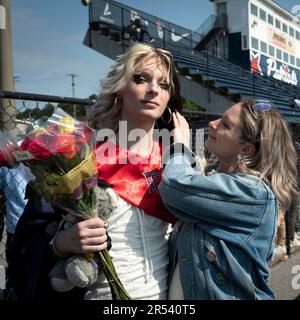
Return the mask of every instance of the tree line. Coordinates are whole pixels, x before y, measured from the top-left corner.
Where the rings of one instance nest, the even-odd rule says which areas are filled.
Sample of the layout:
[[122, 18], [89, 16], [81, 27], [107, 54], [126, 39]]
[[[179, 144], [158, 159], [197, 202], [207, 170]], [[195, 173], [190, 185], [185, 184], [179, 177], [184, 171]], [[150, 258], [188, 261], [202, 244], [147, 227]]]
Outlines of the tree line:
[[[74, 105], [67, 103], [59, 103], [56, 105], [52, 103], [46, 103], [42, 109], [38, 105], [34, 108], [27, 108], [17, 113], [17, 118], [21, 120], [31, 120], [33, 121], [41, 118], [44, 116], [50, 117], [57, 106], [62, 109], [69, 114], [72, 115], [74, 114]], [[76, 110], [76, 117], [82, 120], [86, 118], [87, 112], [87, 105], [81, 105], [75, 104]], [[200, 110], [204, 111], [205, 110], [192, 102], [183, 98], [183, 106], [185, 109], [196, 110]], [[89, 99], [96, 99], [98, 95], [94, 94], [90, 96], [89, 95]]]
[[[46, 103], [42, 109], [38, 105], [34, 108], [26, 108], [25, 106], [25, 110], [23, 110], [24, 108], [17, 112], [17, 118], [21, 120], [31, 120], [33, 121], [39, 119], [44, 116], [50, 117], [52, 114], [55, 108], [58, 107], [62, 109], [66, 112], [71, 115], [73, 115], [74, 111], [74, 104], [66, 103], [60, 103], [56, 104], [50, 103]], [[76, 112], [76, 117], [83, 119], [86, 117], [87, 110], [87, 106], [85, 105], [81, 105], [75, 104]], [[96, 99], [98, 95], [94, 94], [90, 96], [89, 95], [89, 99]]]

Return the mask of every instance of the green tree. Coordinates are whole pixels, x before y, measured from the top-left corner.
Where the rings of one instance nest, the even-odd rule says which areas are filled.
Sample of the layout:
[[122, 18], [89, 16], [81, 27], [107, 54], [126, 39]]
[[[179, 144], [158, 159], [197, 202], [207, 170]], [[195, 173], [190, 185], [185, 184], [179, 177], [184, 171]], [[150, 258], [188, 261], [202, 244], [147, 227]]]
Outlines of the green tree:
[[[37, 107], [33, 109], [25, 106], [25, 110], [23, 111], [19, 111], [16, 118], [20, 119], [35, 120], [39, 119], [44, 116], [50, 117], [53, 113], [54, 110], [56, 106], [52, 103], [46, 103], [44, 107], [40, 109], [37, 103]], [[80, 119], [81, 120], [85, 120], [87, 111], [89, 107], [88, 105], [82, 105], [76, 104], [76, 117]], [[58, 103], [57, 106], [72, 116], [73, 116], [74, 112], [74, 105], [70, 103]], [[92, 100], [96, 100], [97, 99], [97, 95], [95, 94], [91, 94], [88, 99]]]
[[[65, 103], [60, 103], [56, 106], [62, 109], [69, 114], [73, 116], [74, 112], [74, 106], [73, 104]], [[76, 117], [85, 117], [86, 115], [86, 107], [85, 105], [81, 105], [75, 104], [76, 110]]]
[[19, 119], [29, 119], [30, 117], [30, 109], [26, 109], [26, 110], [18, 112], [17, 117]]
[[207, 110], [202, 107], [191, 101], [184, 98], [183, 99], [183, 107], [184, 109], [195, 110], [204, 111], [204, 112]]
[[47, 103], [43, 109], [42, 110], [44, 116], [50, 117], [52, 114], [55, 108], [55, 105], [51, 104], [52, 103]]
[[92, 100], [96, 100], [98, 98], [98, 94], [97, 96], [94, 92], [93, 94], [89, 96], [89, 99]]
[[45, 108], [40, 109], [38, 106], [32, 109], [30, 108], [25, 109], [24, 111], [20, 111], [17, 115], [17, 118], [20, 119], [25, 119], [30, 120], [28, 119], [35, 120], [39, 119], [44, 116], [50, 117], [55, 107], [56, 106], [50, 103], [48, 103], [43, 107]]

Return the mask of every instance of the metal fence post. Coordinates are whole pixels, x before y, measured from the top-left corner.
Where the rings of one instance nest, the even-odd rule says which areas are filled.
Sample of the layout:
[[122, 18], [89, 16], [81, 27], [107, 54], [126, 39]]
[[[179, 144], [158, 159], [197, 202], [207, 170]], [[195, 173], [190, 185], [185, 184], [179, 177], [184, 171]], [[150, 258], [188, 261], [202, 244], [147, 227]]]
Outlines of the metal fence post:
[[[0, 36], [0, 90], [13, 90], [14, 88], [13, 72], [12, 53], [12, 33], [11, 28], [10, 5], [10, 0], [0, 0], [1, 14], [1, 19], [5, 23], [1, 23]], [[1, 129], [13, 129], [14, 125], [15, 113], [16, 115], [15, 103], [14, 101], [10, 102], [6, 99], [2, 99], [1, 104], [0, 115], [1, 119], [0, 123], [1, 125]]]

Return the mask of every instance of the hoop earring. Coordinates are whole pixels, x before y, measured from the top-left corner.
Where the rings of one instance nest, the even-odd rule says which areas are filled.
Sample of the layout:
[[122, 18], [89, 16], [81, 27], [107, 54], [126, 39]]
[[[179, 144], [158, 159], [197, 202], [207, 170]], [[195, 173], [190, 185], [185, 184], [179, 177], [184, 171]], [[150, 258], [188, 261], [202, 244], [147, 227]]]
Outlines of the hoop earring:
[[169, 118], [168, 121], [165, 120], [163, 116], [164, 112], [161, 117], [161, 118], [163, 122], [163, 123], [168, 124], [172, 121], [173, 117], [172, 116], [172, 112], [170, 108], [168, 107], [165, 109], [168, 110], [169, 114]]
[[119, 111], [118, 100], [118, 96], [116, 96], [112, 107], [114, 113], [117, 114], [118, 114], [120, 110]]

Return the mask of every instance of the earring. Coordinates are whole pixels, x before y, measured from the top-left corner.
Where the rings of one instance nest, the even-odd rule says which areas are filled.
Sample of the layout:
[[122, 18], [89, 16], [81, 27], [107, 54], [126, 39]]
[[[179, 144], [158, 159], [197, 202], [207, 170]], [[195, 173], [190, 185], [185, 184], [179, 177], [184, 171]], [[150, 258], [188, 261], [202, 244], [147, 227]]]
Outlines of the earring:
[[242, 159], [242, 155], [238, 154], [237, 157], [237, 159], [238, 161]]
[[169, 114], [169, 118], [168, 121], [165, 120], [162, 114], [161, 118], [162, 120], [165, 124], [168, 124], [172, 121], [173, 117], [172, 116], [172, 112], [170, 108], [168, 107], [165, 109], [168, 110]]
[[112, 108], [114, 113], [117, 114], [119, 113], [118, 98], [118, 96], [116, 96], [114, 101], [113, 106]]

